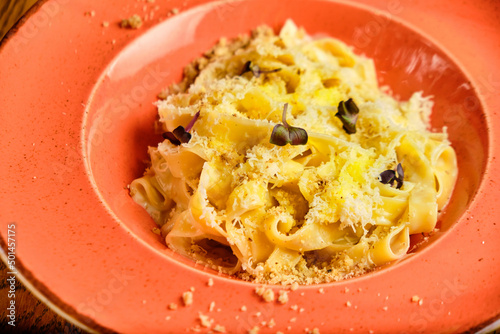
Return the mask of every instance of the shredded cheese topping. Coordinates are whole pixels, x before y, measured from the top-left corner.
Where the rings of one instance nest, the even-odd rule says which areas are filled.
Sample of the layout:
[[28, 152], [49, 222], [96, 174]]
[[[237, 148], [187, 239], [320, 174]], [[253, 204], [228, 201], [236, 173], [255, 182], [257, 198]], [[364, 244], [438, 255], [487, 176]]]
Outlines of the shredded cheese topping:
[[[441, 132], [429, 132], [429, 119], [432, 108], [432, 100], [417, 92], [407, 101], [399, 102], [378, 86], [373, 60], [354, 54], [347, 45], [333, 38], [313, 39], [289, 20], [277, 36], [269, 27], [260, 27], [247, 36], [228, 43], [224, 38], [210, 51], [187, 67], [183, 83], [172, 86], [157, 105], [164, 130], [171, 132], [180, 125], [185, 126], [200, 112], [190, 133], [190, 140], [176, 145], [167, 139], [149, 150], [152, 163], [144, 175], [130, 184], [132, 198], [147, 210], [160, 227], [162, 235], [171, 249], [223, 272], [262, 283], [305, 284], [333, 281], [348, 278], [404, 256], [410, 247], [410, 234], [432, 231], [435, 227], [438, 211], [444, 207], [450, 197], [457, 175], [456, 155], [447, 138], [446, 129]], [[280, 123], [284, 103], [288, 103], [288, 124], [307, 130], [308, 142], [304, 145], [275, 146], [269, 142], [273, 126]], [[351, 98], [359, 108], [355, 134], [348, 134], [336, 114], [338, 104]], [[399, 189], [380, 182], [379, 175], [385, 170], [394, 169], [401, 162], [404, 172], [404, 185]], [[248, 62], [261, 70], [242, 72]]]

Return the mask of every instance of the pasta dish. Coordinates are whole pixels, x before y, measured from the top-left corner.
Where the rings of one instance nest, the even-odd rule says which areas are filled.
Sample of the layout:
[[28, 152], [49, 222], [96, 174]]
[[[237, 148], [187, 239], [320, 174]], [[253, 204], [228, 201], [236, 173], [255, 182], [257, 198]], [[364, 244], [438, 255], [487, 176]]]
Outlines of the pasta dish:
[[294, 282], [309, 284], [339, 280], [355, 276], [403, 257], [410, 248], [410, 235], [431, 232], [435, 229], [439, 213], [449, 200], [457, 177], [456, 155], [447, 138], [446, 128], [440, 131], [430, 131], [431, 99], [416, 91], [408, 101], [398, 101], [378, 85], [373, 60], [354, 54], [350, 47], [333, 38], [313, 39], [289, 20], [277, 35], [268, 27], [259, 27], [249, 35], [230, 41], [222, 39], [209, 51], [186, 67], [183, 81], [171, 87], [157, 104], [164, 140], [149, 150], [151, 161], [143, 176], [130, 183], [130, 193], [135, 202], [143, 206], [159, 226], [166, 245], [174, 251], [222, 272], [255, 282], [288, 284]]

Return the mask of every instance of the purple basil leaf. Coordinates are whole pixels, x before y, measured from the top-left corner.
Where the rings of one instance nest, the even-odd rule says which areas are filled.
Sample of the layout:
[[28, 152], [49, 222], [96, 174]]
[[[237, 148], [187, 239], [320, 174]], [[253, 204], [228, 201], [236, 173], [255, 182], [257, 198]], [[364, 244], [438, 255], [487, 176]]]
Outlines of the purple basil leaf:
[[241, 72], [240, 76], [248, 72], [252, 71], [251, 65], [251, 61], [247, 61], [244, 65], [244, 66]]
[[396, 170], [398, 175], [398, 179], [399, 178], [402, 180], [404, 177], [404, 173], [401, 163], [398, 163]]
[[395, 178], [395, 171], [393, 170], [387, 170], [380, 173], [380, 182], [384, 184], [391, 184], [394, 182]]
[[183, 126], [179, 126], [173, 130], [173, 133], [178, 140], [182, 143], [188, 143], [191, 138], [191, 134], [185, 130]]
[[273, 129], [270, 140], [270, 143], [280, 146], [284, 146], [290, 142], [290, 138], [288, 129], [283, 125], [281, 124], [276, 124]]
[[288, 129], [289, 133], [289, 141], [291, 145], [304, 145], [307, 143], [308, 139], [308, 135], [306, 131], [304, 129], [296, 127], [291, 127], [291, 125]]
[[172, 132], [164, 132], [162, 135], [164, 139], [168, 139], [173, 145], [179, 146], [181, 143]]
[[189, 132], [192, 128], [199, 117], [200, 115], [200, 111], [198, 111], [190, 122], [185, 129], [186, 132]]
[[283, 146], [289, 143], [292, 145], [304, 145], [308, 142], [308, 137], [307, 132], [303, 129], [298, 127], [294, 127], [289, 125], [286, 120], [286, 114], [288, 103], [285, 103], [283, 110], [282, 117], [282, 124], [277, 124], [273, 129], [270, 140], [270, 143], [280, 146]]
[[341, 101], [338, 106], [338, 112], [334, 115], [339, 118], [343, 124], [343, 128], [348, 134], [352, 134], [356, 133], [356, 124], [358, 117], [359, 109], [352, 99], [351, 97], [348, 101]]

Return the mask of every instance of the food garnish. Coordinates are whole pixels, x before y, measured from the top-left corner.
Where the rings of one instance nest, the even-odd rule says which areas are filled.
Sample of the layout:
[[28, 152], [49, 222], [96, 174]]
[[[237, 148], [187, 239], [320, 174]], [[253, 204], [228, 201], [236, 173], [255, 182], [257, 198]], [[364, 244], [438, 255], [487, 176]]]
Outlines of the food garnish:
[[277, 124], [273, 129], [270, 140], [270, 143], [280, 146], [284, 146], [289, 143], [292, 145], [305, 145], [308, 140], [308, 134], [304, 129], [297, 127], [290, 126], [286, 121], [286, 113], [288, 106], [288, 102], [284, 106], [282, 117], [282, 124]]
[[341, 101], [338, 106], [338, 112], [334, 115], [342, 121], [344, 130], [349, 134], [353, 134], [356, 133], [356, 124], [358, 117], [359, 109], [353, 100], [351, 98], [346, 101]]
[[190, 140], [192, 136], [189, 132], [198, 118], [200, 114], [200, 111], [198, 111], [190, 122], [185, 129], [183, 126], [179, 126], [175, 128], [172, 132], [165, 132], [162, 134], [163, 138], [167, 139], [173, 144], [177, 146], [178, 146], [182, 143], [188, 143]]
[[244, 66], [242, 71], [240, 75], [242, 75], [248, 72], [252, 72], [255, 77], [259, 78], [261, 74], [272, 73], [277, 72], [281, 70], [281, 68], [279, 68], [268, 70], [262, 70], [257, 64], [253, 64], [251, 61], [247, 61]]
[[400, 189], [401, 188], [403, 184], [404, 172], [401, 163], [398, 163], [398, 164], [395, 170], [387, 170], [381, 173], [380, 174], [380, 182], [384, 184], [390, 184], [392, 188], [393, 185], [394, 187], [394, 182], [397, 182], [396, 189]]

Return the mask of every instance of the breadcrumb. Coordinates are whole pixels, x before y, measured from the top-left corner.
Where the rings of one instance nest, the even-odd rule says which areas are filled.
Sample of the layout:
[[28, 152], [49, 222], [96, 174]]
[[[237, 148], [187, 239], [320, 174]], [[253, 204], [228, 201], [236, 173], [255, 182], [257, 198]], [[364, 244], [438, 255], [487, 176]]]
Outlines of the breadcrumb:
[[242, 305], [240, 309], [242, 312], [246, 312], [247, 311], [247, 307], [244, 305], [243, 306]]
[[103, 21], [102, 24], [103, 27], [109, 27], [109, 22], [107, 21]]
[[176, 310], [178, 306], [177, 305], [176, 303], [170, 303], [168, 306], [169, 309], [172, 310]]
[[214, 285], [214, 282], [212, 278], [209, 278], [208, 282], [207, 283], [208, 286], [211, 287]]
[[352, 305], [350, 301], [347, 301], [346, 304], [347, 307], [351, 307]]
[[278, 301], [282, 304], [286, 304], [289, 300], [288, 296], [288, 292], [285, 290], [280, 290], [279, 293]]
[[171, 11], [172, 14], [175, 15], [179, 13], [179, 9], [177, 8], [173, 8]]
[[295, 311], [299, 310], [298, 309], [298, 305], [294, 304], [296, 305], [293, 305], [289, 308]]
[[317, 291], [321, 294], [324, 294], [325, 292], [323, 288], [321, 288]]
[[253, 328], [248, 331], [248, 334], [258, 334], [260, 329], [258, 326], [254, 326]]
[[225, 327], [218, 324], [216, 324], [213, 329], [215, 332], [226, 333], [226, 331]]
[[267, 325], [269, 328], [273, 328], [276, 324], [275, 320], [273, 319], [275, 318], [271, 318], [268, 323]]
[[209, 312], [212, 312], [214, 310], [215, 306], [215, 302], [213, 300], [210, 304], [209, 308]]
[[184, 306], [188, 306], [192, 305], [193, 301], [193, 293], [191, 291], [187, 291], [182, 294], [182, 298], [183, 300]]
[[273, 302], [275, 299], [275, 295], [273, 290], [271, 289], [266, 289], [262, 297], [266, 302]]
[[291, 286], [291, 290], [294, 291], [295, 291], [299, 288], [299, 284], [296, 282], [294, 282]]
[[213, 319], [210, 319], [210, 317], [199, 312], [199, 319], [203, 327], [208, 328], [212, 325], [213, 321]]
[[320, 332], [318, 328], [314, 328], [314, 329], [308, 331], [307, 333], [310, 334], [320, 334]]
[[420, 297], [418, 295], [414, 295], [413, 297], [412, 295], [411, 301], [415, 303], [418, 303], [420, 301]]
[[263, 300], [267, 302], [271, 302], [275, 300], [275, 298], [274, 291], [271, 289], [263, 287], [258, 287], [255, 289], [255, 293], [259, 296], [261, 296]]
[[161, 100], [166, 100], [169, 95], [170, 91], [169, 89], [165, 89], [161, 91], [161, 92], [157, 94], [157, 98]]
[[120, 24], [122, 28], [126, 28], [137, 29], [141, 27], [143, 23], [141, 18], [139, 15], [135, 14], [130, 17], [131, 18], [123, 19], [122, 18], [121, 24]]

